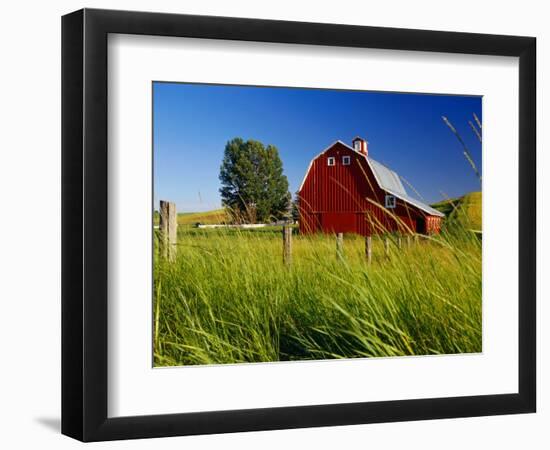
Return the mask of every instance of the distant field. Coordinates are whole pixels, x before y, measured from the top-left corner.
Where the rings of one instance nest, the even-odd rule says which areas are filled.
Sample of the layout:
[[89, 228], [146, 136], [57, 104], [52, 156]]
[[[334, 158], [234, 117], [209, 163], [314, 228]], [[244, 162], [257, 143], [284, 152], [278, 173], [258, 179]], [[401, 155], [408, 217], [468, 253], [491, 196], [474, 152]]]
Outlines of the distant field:
[[206, 224], [217, 224], [226, 222], [227, 218], [224, 208], [205, 212], [181, 213], [178, 214], [178, 225], [192, 225], [197, 223]]
[[482, 192], [472, 192], [461, 197], [432, 204], [432, 207], [444, 213], [447, 217], [446, 221], [450, 224], [458, 223], [465, 228], [472, 229], [478, 231], [482, 230]]
[[[178, 213], [178, 225], [195, 225], [196, 223], [207, 224], [214, 224], [225, 223], [227, 219], [227, 216], [224, 209], [219, 209], [203, 212], [196, 212]], [[154, 223], [156, 226], [159, 222], [159, 215], [156, 210], [154, 213]]]

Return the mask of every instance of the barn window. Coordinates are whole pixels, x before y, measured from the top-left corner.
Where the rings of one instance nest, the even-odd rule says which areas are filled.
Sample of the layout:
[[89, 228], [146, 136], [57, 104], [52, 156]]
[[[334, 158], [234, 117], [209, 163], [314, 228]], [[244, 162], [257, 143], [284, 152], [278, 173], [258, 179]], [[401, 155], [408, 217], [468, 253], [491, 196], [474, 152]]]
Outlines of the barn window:
[[351, 158], [349, 157], [351, 156], [343, 156], [342, 159], [342, 164], [345, 165], [350, 165]]
[[392, 209], [396, 207], [396, 197], [392, 195], [386, 195], [385, 198], [385, 207], [389, 209]]
[[328, 157], [327, 160], [327, 165], [330, 166], [334, 166], [335, 164], [335, 157]]

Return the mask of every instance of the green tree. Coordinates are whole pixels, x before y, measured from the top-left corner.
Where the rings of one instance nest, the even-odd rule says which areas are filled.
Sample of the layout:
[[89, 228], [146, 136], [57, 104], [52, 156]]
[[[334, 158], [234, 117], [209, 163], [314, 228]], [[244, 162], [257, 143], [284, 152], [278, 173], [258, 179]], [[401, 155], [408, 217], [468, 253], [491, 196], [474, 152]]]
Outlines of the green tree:
[[221, 182], [220, 192], [223, 205], [230, 210], [235, 221], [255, 223], [288, 218], [291, 204], [288, 181], [283, 172], [283, 165], [276, 147], [272, 145], [264, 146], [261, 142], [253, 140], [245, 141], [241, 138], [235, 138], [226, 143], [224, 157], [221, 165], [219, 178]]

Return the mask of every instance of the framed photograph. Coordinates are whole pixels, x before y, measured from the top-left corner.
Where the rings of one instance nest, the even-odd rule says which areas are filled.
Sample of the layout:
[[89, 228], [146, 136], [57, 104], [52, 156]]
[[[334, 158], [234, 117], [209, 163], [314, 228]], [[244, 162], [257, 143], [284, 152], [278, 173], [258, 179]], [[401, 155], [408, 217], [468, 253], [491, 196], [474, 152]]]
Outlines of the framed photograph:
[[230, 18], [84, 9], [62, 17], [62, 288], [62, 433], [83, 441], [94, 441], [536, 412], [535, 317], [536, 38]]

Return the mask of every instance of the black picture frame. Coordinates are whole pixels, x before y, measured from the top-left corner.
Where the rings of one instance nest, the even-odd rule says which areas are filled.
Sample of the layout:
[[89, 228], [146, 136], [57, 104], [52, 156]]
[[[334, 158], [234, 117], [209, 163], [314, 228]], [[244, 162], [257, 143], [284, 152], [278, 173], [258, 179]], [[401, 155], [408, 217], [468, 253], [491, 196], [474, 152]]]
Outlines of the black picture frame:
[[[62, 433], [83, 441], [91, 441], [341, 425], [535, 412], [536, 404], [536, 120], [536, 38], [529, 37], [477, 34], [234, 18], [84, 9], [62, 17]], [[402, 50], [512, 56], [519, 57], [519, 290], [519, 384], [517, 393], [473, 396], [271, 408], [109, 418], [107, 414], [108, 387], [107, 366], [107, 270], [108, 264], [107, 193], [107, 37], [109, 33], [183, 37]]]

